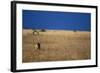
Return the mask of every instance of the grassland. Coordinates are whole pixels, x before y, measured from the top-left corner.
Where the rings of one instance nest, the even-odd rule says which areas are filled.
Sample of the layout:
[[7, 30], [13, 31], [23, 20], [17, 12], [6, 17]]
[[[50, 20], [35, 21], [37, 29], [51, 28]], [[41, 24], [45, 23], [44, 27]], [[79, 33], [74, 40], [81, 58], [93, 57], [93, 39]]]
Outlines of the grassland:
[[[31, 28], [30, 30], [26, 29], [23, 29], [23, 44], [22, 55], [22, 59], [23, 63], [33, 62], [37, 62], [52, 61], [56, 61], [71, 60], [81, 60], [90, 59], [91, 57], [90, 53], [91, 49], [91, 43], [90, 43], [91, 41], [90, 32], [80, 31], [75, 32], [71, 31], [62, 31], [46, 30], [46, 32], [39, 32], [39, 35], [33, 35]], [[35, 48], [35, 46], [38, 42], [42, 45], [41, 46], [40, 50]]]

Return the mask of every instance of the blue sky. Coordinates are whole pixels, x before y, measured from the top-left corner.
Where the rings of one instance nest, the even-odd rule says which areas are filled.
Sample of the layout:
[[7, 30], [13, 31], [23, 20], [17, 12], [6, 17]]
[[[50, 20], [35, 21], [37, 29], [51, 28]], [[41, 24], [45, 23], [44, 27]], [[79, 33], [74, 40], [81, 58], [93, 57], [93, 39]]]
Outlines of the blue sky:
[[42, 29], [57, 30], [73, 30], [86, 31], [90, 31], [91, 29], [91, 14], [89, 13], [83, 13], [69, 12], [65, 12], [51, 11], [43, 11], [29, 10], [23, 10], [23, 28], [26, 29]]

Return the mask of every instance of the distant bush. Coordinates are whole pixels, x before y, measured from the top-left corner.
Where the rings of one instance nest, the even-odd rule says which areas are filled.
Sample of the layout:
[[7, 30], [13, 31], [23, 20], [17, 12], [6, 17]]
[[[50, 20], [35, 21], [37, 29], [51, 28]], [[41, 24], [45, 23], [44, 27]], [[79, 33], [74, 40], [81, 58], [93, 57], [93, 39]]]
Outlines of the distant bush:
[[44, 29], [42, 29], [39, 31], [46, 32], [46, 30]]
[[77, 30], [73, 30], [73, 32], [77, 32]]

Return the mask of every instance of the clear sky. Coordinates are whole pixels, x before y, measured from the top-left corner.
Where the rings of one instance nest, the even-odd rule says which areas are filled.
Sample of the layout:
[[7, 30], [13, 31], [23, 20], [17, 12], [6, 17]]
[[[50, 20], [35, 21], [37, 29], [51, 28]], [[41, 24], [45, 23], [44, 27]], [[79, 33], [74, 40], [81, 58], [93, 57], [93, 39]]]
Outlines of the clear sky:
[[86, 31], [90, 31], [91, 29], [91, 14], [89, 13], [83, 13], [69, 12], [65, 12], [51, 11], [43, 11], [29, 10], [23, 10], [23, 28], [26, 29], [42, 29], [57, 30], [73, 30]]

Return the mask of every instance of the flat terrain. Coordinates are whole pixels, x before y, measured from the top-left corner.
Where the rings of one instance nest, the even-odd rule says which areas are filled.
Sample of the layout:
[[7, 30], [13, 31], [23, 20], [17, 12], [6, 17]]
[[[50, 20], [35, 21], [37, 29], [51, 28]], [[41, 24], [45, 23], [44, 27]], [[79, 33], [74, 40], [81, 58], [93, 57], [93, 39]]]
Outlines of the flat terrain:
[[[39, 32], [39, 36], [37, 33], [37, 35], [33, 35], [32, 30], [29, 30], [23, 29], [23, 46], [22, 55], [23, 53], [22, 57], [23, 59], [21, 60], [25, 63], [30, 62], [36, 62], [51, 61], [56, 61], [71, 60], [81, 60], [90, 59], [91, 57], [90, 53], [91, 49], [90, 41], [91, 37], [90, 36], [90, 32], [77, 31], [77, 32], [70, 31], [66, 31], [62, 30], [64, 31], [52, 30], [46, 30], [46, 32]], [[37, 43], [40, 43], [40, 50], [35, 47]]]

